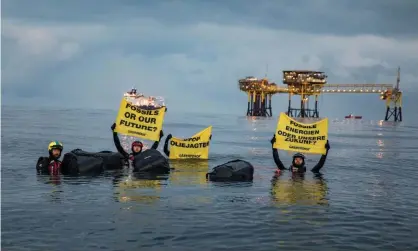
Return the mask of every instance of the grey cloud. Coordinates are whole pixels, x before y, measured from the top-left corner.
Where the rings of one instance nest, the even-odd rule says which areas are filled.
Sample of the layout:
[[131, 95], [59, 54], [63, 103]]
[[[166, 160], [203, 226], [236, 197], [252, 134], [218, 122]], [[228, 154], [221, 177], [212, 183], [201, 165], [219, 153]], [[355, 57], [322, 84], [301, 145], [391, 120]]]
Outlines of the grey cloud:
[[[325, 19], [329, 21], [329, 33], [348, 34], [350, 22], [334, 30], [330, 25], [337, 25], [328, 18], [346, 15], [360, 15], [351, 22], [358, 22], [367, 16], [360, 9], [358, 1], [355, 6], [349, 6], [346, 1], [336, 1], [328, 5], [326, 1], [293, 2], [283, 7], [275, 1], [258, 3], [252, 6], [247, 1], [220, 1], [204, 2], [190, 1], [187, 6], [182, 2], [149, 1], [147, 5], [136, 5], [137, 1], [54, 1], [53, 5], [45, 1], [26, 1], [27, 6], [21, 1], [3, 1], [3, 11], [8, 19], [3, 21], [2, 43], [2, 93], [7, 99], [36, 100], [48, 98], [53, 104], [105, 107], [117, 107], [122, 92], [134, 85], [147, 94], [165, 96], [171, 109], [199, 111], [199, 103], [207, 109], [243, 111], [247, 97], [238, 91], [236, 79], [249, 75], [260, 77], [264, 76], [266, 64], [270, 64], [268, 76], [272, 81], [280, 82], [282, 69], [303, 68], [326, 70], [330, 83], [395, 82], [397, 65], [402, 67], [403, 86], [413, 89], [417, 78], [418, 47], [417, 41], [397, 37], [396, 39], [371, 36], [348, 37], [316, 35]], [[306, 17], [307, 10], [318, 10], [324, 18]], [[369, 19], [379, 19], [381, 15], [374, 12], [370, 8], [383, 8], [369, 5]], [[275, 105], [285, 106], [286, 98], [275, 98]], [[327, 103], [338, 102], [339, 98], [329, 97]], [[288, 31], [269, 29], [266, 25], [272, 28], [282, 27]], [[306, 33], [294, 33], [293, 29], [309, 31]], [[364, 32], [366, 28], [360, 25], [359, 32]], [[392, 29], [387, 28], [388, 32], [400, 32]], [[26, 8], [20, 12], [18, 6]], [[277, 17], [282, 21], [271, 21]]]
[[87, 1], [79, 0], [66, 1], [44, 0], [35, 1], [29, 0], [7, 0], [2, 2], [3, 15], [7, 18], [18, 18], [42, 21], [75, 22], [100, 22], [113, 23], [123, 20], [148, 17], [172, 24], [193, 24], [197, 22], [215, 22], [221, 24], [253, 25], [278, 29], [286, 29], [312, 33], [325, 33], [342, 35], [367, 34], [406, 36], [418, 36], [418, 14], [418, 1], [414, 0], [395, 1], [391, 0], [293, 0], [286, 1], [262, 0], [256, 2], [248, 0], [207, 1], [141, 1], [123, 0], [119, 1], [105, 0], [91, 0]]
[[389, 69], [381, 65], [374, 65], [376, 66], [366, 67], [362, 67], [351, 69], [351, 75], [354, 81], [361, 83], [364, 81], [366, 83], [379, 83], [381, 77], [383, 77], [387, 79], [384, 84], [391, 84], [395, 85], [396, 81], [396, 70], [395, 68]]

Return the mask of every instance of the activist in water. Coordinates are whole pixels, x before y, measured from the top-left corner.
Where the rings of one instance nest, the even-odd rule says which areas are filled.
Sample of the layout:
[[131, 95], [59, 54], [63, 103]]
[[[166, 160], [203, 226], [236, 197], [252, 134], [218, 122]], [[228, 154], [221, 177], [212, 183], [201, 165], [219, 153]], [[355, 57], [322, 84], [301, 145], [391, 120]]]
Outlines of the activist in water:
[[61, 171], [61, 166], [62, 162], [59, 159], [61, 156], [63, 148], [63, 144], [60, 142], [56, 141], [52, 141], [48, 146], [49, 157], [40, 157], [37, 162], [36, 167], [38, 174], [42, 174], [59, 175]]
[[[125, 160], [134, 160], [135, 156], [141, 153], [142, 153], [143, 147], [143, 143], [140, 141], [136, 141], [132, 142], [131, 147], [131, 153], [127, 153], [123, 148], [121, 145], [117, 132], [114, 131], [116, 127], [116, 123], [112, 123], [114, 124], [110, 127], [113, 133], [113, 137], [115, 146], [117, 148], [118, 152], [124, 156]], [[151, 148], [153, 149], [157, 149], [160, 141], [161, 139], [164, 135], [162, 130], [160, 130], [160, 138], [159, 140], [154, 142]]]
[[[301, 153], [297, 153], [293, 155], [292, 165], [288, 169], [294, 173], [305, 173], [306, 171], [305, 160], [305, 156]], [[277, 149], [273, 147], [276, 141], [275, 134], [271, 140], [271, 141], [273, 153], [273, 158], [275, 163], [279, 170], [277, 171], [279, 172], [286, 169], [279, 157], [278, 151]], [[327, 141], [326, 145], [325, 143], [326, 153], [322, 155], [319, 161], [311, 170], [312, 172], [317, 173], [321, 170], [320, 169], [324, 166], [330, 146], [328, 140]]]

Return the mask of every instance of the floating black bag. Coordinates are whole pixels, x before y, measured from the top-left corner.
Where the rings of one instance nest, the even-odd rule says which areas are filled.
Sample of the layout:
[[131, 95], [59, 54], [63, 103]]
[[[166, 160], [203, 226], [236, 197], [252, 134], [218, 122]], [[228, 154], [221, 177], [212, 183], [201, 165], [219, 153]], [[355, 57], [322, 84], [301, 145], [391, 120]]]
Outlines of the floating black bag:
[[154, 149], [150, 148], [152, 149], [148, 149], [141, 153], [135, 156], [133, 164], [134, 166], [134, 172], [146, 173], [161, 174], [168, 174], [170, 171], [170, 166], [168, 161], [167, 158], [162, 155], [158, 150]]
[[75, 149], [70, 152], [66, 153], [63, 158], [61, 170], [64, 175], [69, 174], [69, 175], [86, 174], [100, 173], [104, 170], [112, 170], [119, 169], [123, 168], [123, 157], [120, 153], [116, 152], [107, 151], [95, 152], [87, 152], [80, 149]]
[[217, 166], [212, 169], [212, 171], [206, 174], [206, 178], [211, 181], [253, 181], [254, 168], [251, 163], [243, 160], [237, 159], [238, 160], [233, 160], [223, 164]]

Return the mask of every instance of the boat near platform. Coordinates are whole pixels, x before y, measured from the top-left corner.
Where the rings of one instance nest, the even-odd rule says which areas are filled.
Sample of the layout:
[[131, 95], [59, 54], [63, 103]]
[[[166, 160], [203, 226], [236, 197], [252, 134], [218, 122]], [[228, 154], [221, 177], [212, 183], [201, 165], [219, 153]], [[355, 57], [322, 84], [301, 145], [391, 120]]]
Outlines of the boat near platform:
[[165, 107], [165, 102], [163, 97], [159, 96], [147, 96], [142, 93], [138, 93], [136, 88], [132, 87], [130, 91], [124, 93], [124, 98], [129, 102], [130, 102], [136, 106], [143, 109], [148, 109]]
[[356, 116], [352, 114], [345, 116], [345, 119], [362, 119], [362, 116]]

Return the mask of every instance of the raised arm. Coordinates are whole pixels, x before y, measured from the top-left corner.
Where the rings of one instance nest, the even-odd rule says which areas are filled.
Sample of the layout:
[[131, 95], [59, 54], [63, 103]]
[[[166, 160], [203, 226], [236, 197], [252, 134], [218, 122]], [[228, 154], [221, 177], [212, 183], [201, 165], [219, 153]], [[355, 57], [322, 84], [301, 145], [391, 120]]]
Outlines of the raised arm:
[[279, 157], [278, 150], [275, 148], [273, 146], [276, 140], [275, 136], [275, 134], [271, 140], [273, 154], [273, 158], [275, 163], [278, 168], [278, 169], [282, 170], [286, 169], [282, 162], [281, 161]]
[[330, 146], [328, 140], [327, 141], [326, 145], [325, 143], [326, 153], [323, 155], [322, 155], [319, 161], [311, 170], [311, 171], [315, 173], [319, 173], [320, 169], [324, 166]]
[[164, 135], [163, 131], [161, 129], [160, 134], [160, 136], [159, 140], [154, 142], [151, 148], [153, 149], [157, 149], [159, 145], [161, 139]]
[[170, 133], [166, 138], [164, 146], [164, 152], [167, 156], [168, 158], [170, 154], [170, 151], [168, 149], [169, 140], [173, 137], [172, 136]]
[[125, 151], [121, 145], [117, 132], [114, 131], [114, 130], [116, 127], [116, 123], [114, 123], [111, 127], [111, 129], [113, 133], [113, 138], [115, 146], [120, 154], [124, 156], [125, 158], [129, 158], [129, 154]]

